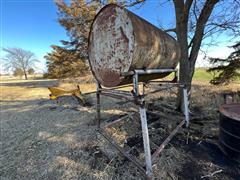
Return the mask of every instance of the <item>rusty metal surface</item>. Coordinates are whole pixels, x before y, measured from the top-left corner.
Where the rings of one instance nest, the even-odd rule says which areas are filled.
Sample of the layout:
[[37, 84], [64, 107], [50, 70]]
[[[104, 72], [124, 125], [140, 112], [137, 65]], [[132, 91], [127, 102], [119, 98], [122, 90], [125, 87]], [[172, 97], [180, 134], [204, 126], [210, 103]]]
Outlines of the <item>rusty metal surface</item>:
[[220, 146], [223, 151], [228, 155], [234, 159], [240, 162], [240, 114], [240, 104], [225, 104], [220, 107], [220, 121], [219, 140]]
[[[89, 37], [89, 59], [91, 68], [94, 75], [100, 84], [106, 87], [111, 87], [131, 83], [132, 79], [131, 77], [126, 77], [120, 75], [122, 74], [137, 69], [146, 69], [169, 68], [175, 68], [180, 58], [180, 49], [175, 39], [166, 33], [139, 17], [129, 11], [113, 4], [103, 7], [96, 16], [92, 25]], [[139, 80], [144, 81], [164, 77], [170, 73], [166, 73], [164, 74], [153, 74], [140, 76]]]
[[226, 104], [222, 105], [219, 109], [220, 113], [221, 113], [226, 116], [233, 119], [240, 121], [240, 104], [238, 103], [233, 103], [231, 104]]
[[134, 164], [143, 175], [147, 175], [145, 174], [145, 170], [141, 162], [133, 156], [129, 154], [120, 146], [102, 129], [98, 129], [98, 132], [102, 134], [105, 139], [109, 141], [108, 142], [112, 145], [123, 155]]
[[[143, 175], [145, 175], [147, 179], [153, 179], [152, 168], [152, 163], [162, 151], [169, 142], [181, 127], [186, 123], [188, 123], [188, 121], [185, 114], [185, 119], [181, 121], [178, 125], [157, 149], [151, 156], [150, 141], [148, 131], [147, 112], [151, 114], [150, 112], [146, 110], [144, 98], [145, 94], [139, 94], [139, 88], [138, 73], [143, 72], [141, 71], [138, 72], [134, 71], [133, 78], [133, 89], [131, 92], [132, 97], [129, 96], [130, 93], [126, 94], [126, 91], [117, 90], [116, 91], [117, 87], [109, 88], [102, 87], [97, 81], [97, 91], [99, 95], [97, 98], [97, 116], [98, 116], [97, 120], [97, 124], [100, 123], [100, 95], [105, 95], [114, 98], [126, 100], [129, 102], [132, 102], [139, 107], [139, 111], [131, 107], [128, 112], [139, 112], [141, 121], [142, 132], [144, 148], [144, 155], [145, 163], [140, 162], [135, 156], [131, 155], [129, 150], [126, 151], [119, 145], [117, 143], [104, 129], [114, 125], [120, 122], [129, 116], [125, 115], [122, 118], [116, 119], [114, 121], [107, 124], [101, 128], [98, 128], [99, 131], [106, 139], [110, 143], [123, 155], [135, 165]], [[171, 81], [165, 83], [172, 83], [179, 86], [179, 88], [184, 86], [182, 85]], [[152, 113], [159, 115], [156, 111]], [[172, 106], [168, 105], [166, 106], [172, 108]], [[142, 73], [147, 73], [146, 71]], [[97, 126], [100, 127], [100, 124]], [[170, 117], [165, 117], [168, 118]]]

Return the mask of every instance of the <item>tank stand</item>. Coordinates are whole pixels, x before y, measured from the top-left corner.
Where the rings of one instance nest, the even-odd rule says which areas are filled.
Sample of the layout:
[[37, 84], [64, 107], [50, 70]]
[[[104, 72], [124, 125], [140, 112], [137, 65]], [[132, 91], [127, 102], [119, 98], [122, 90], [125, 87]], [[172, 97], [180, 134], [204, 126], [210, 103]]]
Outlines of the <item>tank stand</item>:
[[[133, 78], [133, 83], [129, 85], [122, 86], [111, 88], [104, 88], [97, 82], [97, 89], [96, 93], [97, 99], [97, 103], [96, 107], [97, 113], [96, 119], [97, 129], [109, 143], [110, 143], [123, 155], [134, 164], [143, 175], [148, 179], [153, 179], [153, 172], [152, 165], [158, 156], [169, 142], [184, 124], [188, 127], [189, 125], [189, 120], [188, 99], [186, 86], [178, 83], [177, 78], [177, 69], [148, 69], [146, 70], [134, 70], [131, 74]], [[140, 116], [142, 132], [143, 142], [144, 148], [145, 162], [143, 163], [126, 151], [105, 131], [105, 128], [112, 126], [127, 118], [128, 115], [123, 116], [107, 124], [102, 127], [101, 125], [100, 96], [102, 95], [135, 103], [140, 109], [135, 112], [139, 112]], [[149, 134], [148, 132], [147, 113], [151, 114], [160, 115], [156, 112], [152, 112], [147, 110], [145, 102], [145, 96], [154, 93], [158, 92], [172, 88], [173, 87], [177, 87], [182, 89], [184, 98], [183, 97], [184, 107], [184, 117], [181, 121], [157, 149], [153, 154], [151, 154]], [[152, 74], [170, 73], [172, 72], [176, 73], [172, 81], [151, 81], [142, 84], [142, 94], [139, 93], [139, 75]], [[150, 84], [153, 83], [160, 83], [161, 87], [158, 89], [151, 92], [145, 93], [144, 88], [146, 84]], [[123, 91], [116, 89], [127, 87], [132, 85], [133, 89], [132, 92]]]

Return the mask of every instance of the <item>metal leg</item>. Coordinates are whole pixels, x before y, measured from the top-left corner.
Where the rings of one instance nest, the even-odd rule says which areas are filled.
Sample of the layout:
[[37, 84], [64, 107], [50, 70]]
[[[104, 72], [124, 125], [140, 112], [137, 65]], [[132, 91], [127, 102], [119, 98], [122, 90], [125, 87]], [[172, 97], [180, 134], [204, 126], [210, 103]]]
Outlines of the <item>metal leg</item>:
[[172, 82], [177, 83], [178, 81], [178, 73], [177, 69], [174, 73], [174, 77], [172, 81]]
[[142, 83], [142, 95], [146, 94], [145, 93], [145, 83]]
[[140, 116], [142, 129], [143, 141], [144, 145], [144, 149], [146, 165], [146, 174], [148, 178], [151, 178], [152, 176], [152, 166], [151, 153], [149, 139], [148, 129], [147, 120], [146, 111], [144, 103], [144, 100], [142, 104], [140, 107]]
[[[135, 70], [133, 76], [133, 98], [125, 97], [124, 100], [128, 100], [129, 102], [133, 102], [139, 106], [139, 110], [141, 123], [142, 132], [144, 148], [145, 164], [143, 165], [133, 156], [125, 152], [123, 148], [122, 148], [108, 135], [104, 131], [100, 126], [100, 109], [101, 111], [100, 102], [100, 94], [104, 95], [119, 99], [123, 97], [124, 94], [118, 94], [122, 92], [116, 90], [114, 91], [108, 91], [111, 89], [103, 90], [98, 82], [97, 85], [97, 103], [96, 107], [97, 111], [97, 116], [96, 121], [99, 132], [120, 152], [127, 158], [134, 163], [135, 166], [143, 173], [147, 176], [147, 179], [152, 179], [153, 175], [152, 164], [154, 161], [164, 148], [178, 131], [185, 123], [187, 128], [189, 125], [189, 119], [188, 98], [187, 89], [183, 85], [178, 83], [177, 79], [178, 79], [176, 70], [171, 72], [175, 72], [175, 76], [174, 81], [171, 81], [172, 84], [177, 85], [181, 88], [181, 92], [183, 95], [183, 106], [185, 118], [180, 123], [170, 134], [158, 148], [155, 153], [151, 156], [150, 142], [148, 128], [146, 110], [145, 102], [144, 97], [144, 82], [143, 85], [142, 94], [140, 94], [139, 89], [139, 83], [138, 81], [139, 77], [137, 77], [144, 72]], [[121, 118], [102, 128], [108, 127], [122, 120]], [[147, 75], [152, 72], [144, 71]], [[167, 86], [166, 88], [171, 88]]]
[[139, 97], [138, 80], [138, 73], [135, 72], [134, 76], [133, 74], [133, 89], [135, 97], [139, 100], [138, 102], [140, 106], [139, 108], [140, 114], [141, 123], [142, 131], [143, 138], [144, 150], [146, 165], [146, 175], [150, 180], [152, 177], [152, 167], [151, 154], [149, 138], [148, 130], [147, 119], [146, 113], [145, 102], [143, 97]]
[[145, 173], [145, 169], [144, 169], [142, 164], [134, 157], [126, 152], [125, 152], [123, 148], [117, 144], [118, 143], [114, 141], [111, 136], [107, 135], [107, 134], [104, 130], [100, 129], [99, 130], [99, 131], [106, 139], [109, 142], [122, 154], [128, 159], [135, 164], [138, 169], [139, 169], [142, 174], [146, 175]]
[[187, 89], [185, 86], [183, 89], [183, 93], [184, 107], [184, 111], [185, 119], [186, 127], [190, 126], [189, 125], [189, 115], [188, 102], [188, 98]]
[[165, 147], [170, 141], [179, 130], [184, 124], [185, 123], [183, 119], [181, 123], [179, 123], [179, 124], [170, 134], [158, 148], [153, 154], [152, 158], [152, 162], [154, 162], [158, 156], [163, 150]]
[[138, 82], [138, 75], [136, 72], [133, 76], [133, 89], [136, 97], [137, 96], [139, 95]]
[[97, 84], [97, 90], [96, 95], [97, 101], [96, 108], [97, 112], [96, 123], [98, 128], [100, 128], [100, 117], [101, 119], [100, 112], [100, 89], [99, 91], [100, 86], [98, 82]]

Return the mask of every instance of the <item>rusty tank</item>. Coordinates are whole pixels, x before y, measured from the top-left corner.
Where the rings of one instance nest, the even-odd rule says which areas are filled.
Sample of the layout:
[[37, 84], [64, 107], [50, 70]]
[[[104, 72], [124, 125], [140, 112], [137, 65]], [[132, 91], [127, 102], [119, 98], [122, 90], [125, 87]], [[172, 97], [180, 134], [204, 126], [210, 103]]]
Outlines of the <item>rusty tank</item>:
[[[180, 47], [175, 39], [165, 32], [159, 29], [142, 18], [123, 8], [116, 5], [110, 4], [102, 8], [95, 17], [90, 30], [88, 47], [89, 57], [89, 61], [92, 72], [98, 82], [105, 87], [112, 87], [131, 83], [132, 79], [131, 76], [124, 76], [122, 75], [137, 69], [143, 69], [175, 68], [179, 61], [181, 55]], [[162, 74], [155, 74], [143, 75], [139, 77], [139, 81], [146, 81], [167, 76], [170, 73], [166, 73]]]
[[220, 146], [222, 151], [233, 159], [239, 162], [240, 162], [240, 103], [233, 103], [231, 104], [225, 104], [221, 106], [219, 110], [220, 114], [220, 121], [219, 140]]

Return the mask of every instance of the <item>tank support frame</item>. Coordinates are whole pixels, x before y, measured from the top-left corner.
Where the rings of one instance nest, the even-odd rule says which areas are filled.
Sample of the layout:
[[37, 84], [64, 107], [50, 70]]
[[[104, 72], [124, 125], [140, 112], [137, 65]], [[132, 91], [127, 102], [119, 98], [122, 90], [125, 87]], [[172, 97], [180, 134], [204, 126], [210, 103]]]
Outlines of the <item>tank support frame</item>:
[[[107, 141], [111, 144], [123, 155], [135, 165], [142, 174], [146, 176], [147, 180], [153, 178], [153, 174], [152, 165], [158, 156], [169, 142], [184, 124], [187, 128], [189, 125], [189, 117], [188, 100], [187, 89], [185, 85], [178, 83], [177, 69], [149, 69], [145, 70], [135, 70], [130, 73], [133, 79], [133, 83], [129, 85], [122, 86], [111, 88], [103, 88], [97, 81], [97, 89], [96, 94], [97, 100], [96, 109], [97, 113], [96, 118], [97, 129], [99, 133], [103, 135]], [[150, 84], [152, 83], [161, 83], [161, 88], [148, 93], [149, 94], [158, 92], [163, 90], [167, 90], [173, 87], [177, 87], [181, 89], [183, 94], [184, 110], [184, 117], [181, 121], [176, 127], [163, 142], [151, 156], [150, 142], [148, 131], [147, 116], [147, 112], [151, 114], [156, 112], [147, 111], [145, 103], [145, 96], [148, 94], [145, 94], [144, 88], [146, 84]], [[139, 110], [137, 111], [140, 115], [141, 124], [145, 159], [145, 163], [142, 163], [136, 158], [124, 150], [115, 140], [110, 137], [105, 130], [108, 127], [120, 122], [128, 117], [127, 115], [121, 117], [101, 127], [101, 115], [100, 96], [102, 95], [107, 96], [118, 99], [126, 100], [134, 103], [138, 106]], [[174, 79], [170, 81], [151, 81], [142, 84], [142, 90], [141, 95], [139, 89], [139, 83], [138, 79], [139, 75], [150, 74], [171, 73], [173, 72], [175, 74]], [[134, 89], [129, 93], [125, 91], [117, 90], [115, 89], [119, 88], [126, 87], [131, 85]], [[130, 75], [129, 74], [124, 75]]]

